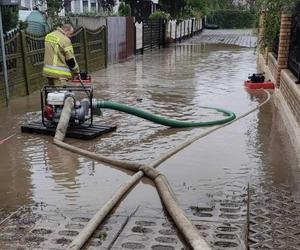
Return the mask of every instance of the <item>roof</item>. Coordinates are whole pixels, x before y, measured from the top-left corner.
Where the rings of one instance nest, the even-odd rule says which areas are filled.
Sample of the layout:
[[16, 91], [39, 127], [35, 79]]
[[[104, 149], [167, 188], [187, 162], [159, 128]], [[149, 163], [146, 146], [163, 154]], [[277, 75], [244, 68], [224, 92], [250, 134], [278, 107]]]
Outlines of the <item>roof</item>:
[[27, 32], [39, 35], [43, 35], [44, 33], [49, 31], [49, 27], [42, 13], [36, 10], [32, 11], [24, 10], [19, 10], [19, 20], [28, 23], [28, 26], [26, 30]]
[[33, 11], [23, 10], [19, 10], [19, 20], [25, 22], [27, 18], [31, 13]]
[[32, 21], [37, 22], [46, 23], [44, 16], [39, 11], [35, 10], [31, 11], [25, 10], [19, 10], [19, 20], [24, 21]]

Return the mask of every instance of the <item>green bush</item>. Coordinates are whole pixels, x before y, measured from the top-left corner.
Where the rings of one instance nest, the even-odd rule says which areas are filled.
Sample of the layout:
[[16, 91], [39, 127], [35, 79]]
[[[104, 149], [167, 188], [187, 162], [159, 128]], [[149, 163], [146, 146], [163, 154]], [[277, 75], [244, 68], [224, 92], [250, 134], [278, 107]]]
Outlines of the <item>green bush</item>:
[[216, 24], [221, 28], [226, 28], [230, 29], [239, 28], [252, 28], [254, 24], [255, 20], [255, 13], [249, 11], [243, 10], [217, 10], [209, 13], [207, 17], [207, 23], [212, 24]]
[[298, 13], [300, 9], [297, 9], [297, 4], [299, 4], [299, 0], [257, 0], [256, 4], [257, 6], [257, 17], [256, 24], [258, 24], [260, 16], [263, 14], [264, 16], [264, 26], [265, 30], [264, 39], [265, 40], [259, 41], [261, 48], [272, 47], [274, 42], [278, 40], [280, 28], [280, 19], [282, 10], [287, 10], [291, 11], [296, 10]]
[[154, 12], [149, 16], [149, 19], [164, 19], [169, 20], [170, 18], [170, 14], [166, 12], [159, 10], [158, 10]]
[[201, 19], [203, 16], [202, 12], [199, 10], [193, 10], [195, 9], [191, 10], [190, 14], [191, 15], [189, 16], [197, 19]]
[[130, 5], [125, 3], [125, 2], [122, 1], [120, 4], [118, 12], [120, 16], [131, 16], [131, 9]]

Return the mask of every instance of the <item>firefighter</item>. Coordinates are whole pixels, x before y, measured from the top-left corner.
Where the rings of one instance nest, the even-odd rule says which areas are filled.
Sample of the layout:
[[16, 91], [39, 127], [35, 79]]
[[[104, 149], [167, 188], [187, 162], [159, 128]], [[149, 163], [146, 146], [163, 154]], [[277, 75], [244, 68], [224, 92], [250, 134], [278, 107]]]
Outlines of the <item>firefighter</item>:
[[74, 31], [73, 27], [69, 24], [64, 24], [61, 28], [57, 28], [55, 31], [48, 34], [45, 39], [45, 51], [44, 60], [43, 75], [48, 78], [48, 84], [52, 86], [61, 86], [66, 85], [67, 80], [72, 78], [72, 74], [79, 74], [79, 67], [75, 58], [73, 47], [70, 38]]

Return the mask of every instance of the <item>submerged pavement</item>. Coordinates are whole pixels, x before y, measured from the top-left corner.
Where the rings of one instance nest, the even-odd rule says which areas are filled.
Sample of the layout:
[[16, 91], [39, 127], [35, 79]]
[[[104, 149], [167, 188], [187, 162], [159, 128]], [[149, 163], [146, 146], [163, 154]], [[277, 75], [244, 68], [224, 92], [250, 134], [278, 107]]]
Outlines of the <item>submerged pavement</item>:
[[[252, 249], [299, 249], [298, 234], [300, 209], [299, 200], [299, 166], [280, 117], [271, 101], [259, 110], [247, 117], [198, 141], [161, 165], [158, 169], [166, 175], [181, 206], [202, 234], [212, 245], [214, 249], [246, 249], [248, 243]], [[0, 183], [1, 215], [3, 219], [12, 212], [18, 211], [1, 224], [0, 249], [28, 248], [64, 249], [97, 211], [123, 183], [130, 179], [132, 173], [119, 170], [68, 152], [52, 145], [52, 137], [19, 133], [19, 126], [25, 122], [39, 117], [39, 94], [27, 97], [15, 99], [9, 109], [0, 108], [1, 120], [0, 139], [16, 133], [17, 134], [0, 145]], [[209, 112], [199, 106], [209, 106], [225, 108], [234, 111], [238, 116], [255, 107], [266, 98], [262, 91], [247, 93], [242, 84], [249, 74], [256, 71], [256, 56], [253, 50], [236, 46], [204, 43], [200, 35], [171, 47], [146, 53], [126, 62], [114, 65], [93, 74], [96, 97], [128, 103], [165, 116], [196, 121], [214, 119], [221, 116], [215, 112]], [[95, 249], [189, 249], [164, 211], [154, 185], [146, 177], [123, 200], [104, 224], [100, 226], [86, 248]], [[99, 122], [118, 125], [118, 130], [89, 142], [67, 139], [68, 143], [105, 155], [120, 159], [149, 163], [168, 150], [199, 133], [205, 132], [208, 128], [182, 129], [171, 129], [125, 114], [103, 109], [103, 117], [95, 119]]]
[[[255, 35], [255, 31], [252, 29], [225, 29], [209, 30], [205, 29], [201, 34], [200, 36], [200, 40], [205, 43], [216, 44], [220, 44], [235, 45], [243, 47], [254, 48], [256, 48], [257, 44], [257, 36]], [[194, 40], [199, 41], [199, 37]]]

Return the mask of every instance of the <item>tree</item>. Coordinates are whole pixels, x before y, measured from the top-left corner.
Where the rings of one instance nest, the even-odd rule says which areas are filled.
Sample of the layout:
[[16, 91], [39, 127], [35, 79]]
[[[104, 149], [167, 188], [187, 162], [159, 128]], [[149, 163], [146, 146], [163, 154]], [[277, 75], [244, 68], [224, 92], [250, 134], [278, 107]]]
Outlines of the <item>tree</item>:
[[187, 4], [189, 11], [193, 17], [197, 13], [198, 13], [198, 17], [201, 17], [202, 15], [207, 13], [208, 7], [208, 1], [210, 0], [187, 0]]
[[130, 5], [125, 3], [125, 2], [122, 1], [120, 4], [119, 9], [118, 11], [120, 16], [131, 16], [131, 9]]
[[[101, 6], [102, 9], [106, 11], [111, 11], [115, 5], [115, 1], [113, 0], [98, 0], [98, 5]], [[126, 1], [125, 1], [126, 3], [128, 2]]]
[[16, 28], [18, 23], [18, 6], [3, 6], [1, 7], [2, 13], [2, 18], [3, 28], [4, 34], [12, 29]]
[[255, 9], [256, 4], [256, 0], [246, 0], [246, 4], [247, 6], [250, 11], [254, 11]]
[[193, 8], [196, 9], [201, 10], [205, 9], [208, 5], [209, 0], [187, 0], [187, 5], [188, 5]]
[[36, 7], [40, 7], [46, 4], [47, 7], [45, 11], [43, 12], [46, 18], [48, 23], [51, 28], [54, 28], [61, 25], [62, 23], [62, 18], [58, 15], [64, 7], [64, 0], [37, 0], [36, 3]]
[[136, 5], [135, 4], [136, 0], [124, 0], [124, 2], [130, 6], [131, 10], [131, 16], [134, 16], [135, 8]]
[[257, 0], [256, 3], [256, 11], [259, 18], [263, 13], [264, 17], [264, 29], [265, 27], [264, 41], [259, 41], [263, 48], [264, 47], [272, 47], [276, 39], [278, 39], [279, 35], [280, 27], [280, 20], [281, 14], [284, 9], [294, 9], [299, 0]]
[[170, 13], [172, 19], [173, 18], [177, 18], [183, 13], [184, 9], [186, 6], [187, 0], [159, 0], [159, 3], [163, 11]]

